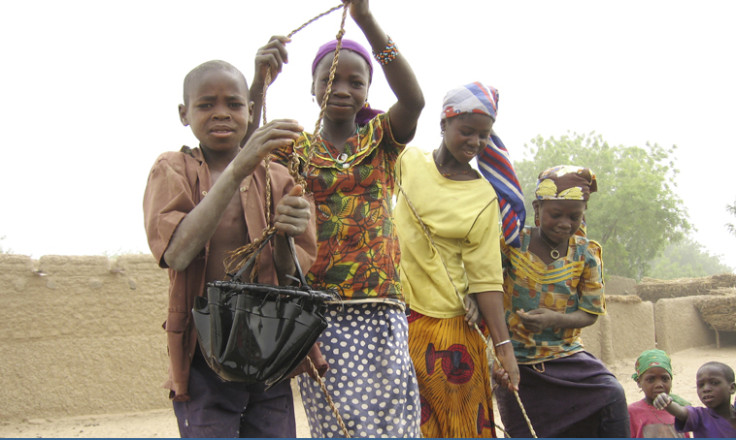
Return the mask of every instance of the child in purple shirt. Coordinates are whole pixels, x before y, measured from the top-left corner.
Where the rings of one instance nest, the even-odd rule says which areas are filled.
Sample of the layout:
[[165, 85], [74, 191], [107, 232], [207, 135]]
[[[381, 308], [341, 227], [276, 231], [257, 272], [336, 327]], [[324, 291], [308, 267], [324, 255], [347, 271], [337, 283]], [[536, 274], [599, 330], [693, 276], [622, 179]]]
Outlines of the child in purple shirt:
[[705, 407], [682, 406], [674, 402], [667, 393], [662, 393], [653, 401], [655, 408], [664, 409], [675, 417], [675, 427], [679, 432], [692, 431], [695, 438], [736, 438], [736, 410], [731, 403], [731, 397], [736, 391], [736, 386], [733, 369], [727, 365], [720, 362], [708, 362], [699, 368], [696, 377], [696, 383], [698, 396]]

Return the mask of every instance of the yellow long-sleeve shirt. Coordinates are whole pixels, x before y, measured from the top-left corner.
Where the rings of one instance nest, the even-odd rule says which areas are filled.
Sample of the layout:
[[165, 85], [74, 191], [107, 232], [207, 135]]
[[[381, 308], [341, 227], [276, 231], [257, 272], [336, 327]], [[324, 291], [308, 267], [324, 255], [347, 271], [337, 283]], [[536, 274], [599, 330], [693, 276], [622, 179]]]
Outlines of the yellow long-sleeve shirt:
[[422, 314], [437, 318], [450, 318], [464, 314], [464, 309], [453, 288], [442, 261], [447, 265], [454, 283], [461, 295], [490, 291], [503, 291], [503, 278], [501, 262], [499, 212], [497, 196], [489, 182], [482, 178], [468, 181], [456, 181], [445, 178], [438, 171], [430, 154], [411, 146], [403, 152], [396, 165], [397, 178], [423, 221], [431, 233], [439, 254], [432, 247], [403, 195], [398, 191], [395, 218], [401, 252], [400, 273], [403, 293], [410, 308]]

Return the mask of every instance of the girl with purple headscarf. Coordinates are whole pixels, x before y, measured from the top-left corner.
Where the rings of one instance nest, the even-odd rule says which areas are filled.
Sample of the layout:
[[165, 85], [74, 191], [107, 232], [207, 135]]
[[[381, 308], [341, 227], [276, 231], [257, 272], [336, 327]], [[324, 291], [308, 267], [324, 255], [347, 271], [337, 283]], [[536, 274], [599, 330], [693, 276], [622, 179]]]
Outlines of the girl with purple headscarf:
[[[330, 366], [323, 380], [352, 437], [419, 437], [420, 402], [416, 376], [408, 350], [408, 325], [398, 271], [399, 247], [392, 221], [392, 198], [394, 194], [394, 164], [399, 154], [413, 137], [424, 102], [423, 94], [411, 68], [390, 37], [382, 30], [371, 11], [367, 0], [354, 0], [349, 3], [350, 14], [369, 42], [374, 56], [356, 42], [343, 39], [330, 94], [326, 96], [330, 69], [338, 42], [332, 41], [319, 48], [312, 65], [312, 94], [320, 104], [327, 99], [319, 133], [304, 133], [294, 145], [278, 152], [277, 157], [286, 163], [293, 154], [297, 156], [308, 187], [315, 200], [318, 237], [318, 256], [308, 275], [309, 283], [319, 288], [334, 289], [341, 294], [342, 303], [332, 305], [327, 314], [328, 327], [320, 337], [321, 349]], [[312, 437], [337, 437], [341, 432], [324, 394], [316, 382], [302, 375], [299, 382]], [[397, 100], [386, 113], [377, 112], [368, 106], [368, 93], [374, 74], [372, 57], [378, 62]]]

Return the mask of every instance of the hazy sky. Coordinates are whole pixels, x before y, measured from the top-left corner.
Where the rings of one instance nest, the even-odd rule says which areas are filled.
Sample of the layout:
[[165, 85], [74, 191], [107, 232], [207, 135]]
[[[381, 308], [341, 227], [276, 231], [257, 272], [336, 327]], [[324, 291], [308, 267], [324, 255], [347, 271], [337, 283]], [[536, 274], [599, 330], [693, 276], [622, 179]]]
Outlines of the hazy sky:
[[[236, 65], [251, 79], [255, 52], [273, 34], [286, 34], [313, 16], [338, 4], [339, 0], [203, 1], [45, 1], [3, 2], [0, 8], [0, 97], [0, 121], [6, 154], [1, 179], [0, 247], [37, 258], [43, 255], [89, 255], [148, 252], [142, 220], [142, 196], [150, 167], [159, 153], [196, 143], [189, 129], [180, 125], [177, 113], [183, 78], [192, 67], [211, 59], [224, 59]], [[677, 145], [678, 191], [697, 230], [693, 238], [732, 267], [736, 267], [736, 240], [723, 226], [736, 220], [726, 212], [726, 204], [736, 201], [733, 170], [736, 117], [736, 1], [514, 1], [470, 0], [440, 1], [374, 0], [370, 3], [378, 20], [411, 63], [422, 86], [427, 103], [413, 145], [432, 150], [440, 143], [439, 115], [442, 96], [449, 89], [478, 79], [500, 90], [499, 116], [495, 127], [515, 160], [523, 158], [525, 145], [532, 137], [597, 132], [612, 145]], [[297, 34], [289, 46], [291, 60], [268, 93], [268, 118], [292, 117], [311, 130], [318, 114], [309, 94], [311, 61], [318, 46], [336, 35], [341, 15], [338, 10]], [[373, 107], [386, 109], [395, 101], [379, 72], [369, 94]], [[364, 37], [348, 17], [346, 37], [365, 43]], [[599, 181], [599, 190], [605, 191], [606, 181]]]

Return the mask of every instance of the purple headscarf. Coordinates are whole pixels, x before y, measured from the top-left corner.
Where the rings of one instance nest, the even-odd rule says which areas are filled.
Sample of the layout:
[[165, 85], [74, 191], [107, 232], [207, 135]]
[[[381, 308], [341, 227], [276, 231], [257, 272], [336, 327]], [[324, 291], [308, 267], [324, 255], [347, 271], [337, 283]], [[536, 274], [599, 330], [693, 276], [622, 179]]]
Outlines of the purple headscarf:
[[[368, 65], [369, 71], [369, 82], [373, 81], [372, 80], [373, 69], [371, 55], [362, 45], [352, 40], [346, 39], [342, 39], [342, 44], [341, 49], [351, 50], [359, 55], [365, 60]], [[337, 46], [337, 40], [333, 40], [326, 43], [319, 48], [312, 64], [312, 74], [314, 75], [318, 64], [328, 53], [334, 53]]]
[[[346, 39], [342, 39], [341, 50], [349, 50], [361, 56], [367, 63], [369, 71], [369, 83], [372, 82], [373, 69], [371, 55], [362, 45], [352, 40]], [[355, 120], [358, 125], [364, 125], [379, 114], [384, 113], [383, 111], [371, 108], [367, 102], [356, 114]], [[319, 48], [312, 64], [312, 75], [314, 75], [319, 62], [327, 55], [334, 52], [337, 47], [337, 39], [326, 43]]]

